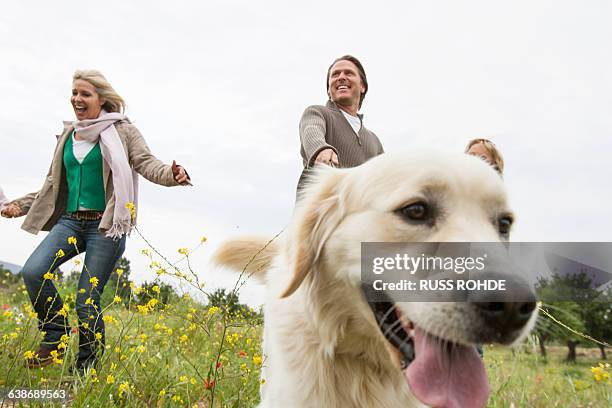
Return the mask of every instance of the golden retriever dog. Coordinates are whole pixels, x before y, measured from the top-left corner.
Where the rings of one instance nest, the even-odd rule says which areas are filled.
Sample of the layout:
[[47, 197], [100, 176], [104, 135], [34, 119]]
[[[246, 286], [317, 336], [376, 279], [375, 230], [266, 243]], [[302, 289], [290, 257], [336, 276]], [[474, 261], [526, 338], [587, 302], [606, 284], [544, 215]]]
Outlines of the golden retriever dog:
[[475, 344], [493, 342], [510, 345], [520, 341], [533, 326], [537, 314], [535, 301], [498, 303], [492, 302], [393, 302], [370, 304], [365, 300], [361, 279], [361, 242], [503, 242], [508, 240], [513, 216], [508, 206], [503, 182], [497, 173], [483, 161], [465, 154], [422, 153], [416, 154], [383, 154], [353, 169], [322, 168], [317, 171], [296, 208], [290, 226], [276, 242], [267, 238], [240, 238], [224, 243], [215, 255], [216, 263], [255, 275], [266, 282], [267, 292], [264, 308], [264, 363], [261, 407], [273, 408], [419, 407], [423, 406], [472, 408], [485, 406], [489, 392], [488, 380], [482, 360], [476, 352]]

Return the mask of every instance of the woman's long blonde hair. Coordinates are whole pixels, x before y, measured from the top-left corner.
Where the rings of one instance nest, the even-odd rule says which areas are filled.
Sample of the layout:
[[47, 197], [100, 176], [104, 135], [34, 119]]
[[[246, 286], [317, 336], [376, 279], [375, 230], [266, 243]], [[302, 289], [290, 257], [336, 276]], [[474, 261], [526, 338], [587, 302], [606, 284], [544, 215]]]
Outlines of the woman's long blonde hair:
[[504, 169], [504, 160], [502, 155], [500, 151], [496, 147], [494, 143], [488, 139], [480, 138], [470, 140], [465, 150], [466, 154], [474, 144], [481, 144], [491, 155], [493, 159], [493, 163], [490, 163], [497, 172], [501, 175], [503, 175]]
[[114, 89], [100, 71], [91, 69], [89, 70], [76, 70], [73, 76], [73, 82], [80, 79], [88, 82], [94, 86], [100, 98], [106, 101], [102, 106], [103, 109], [108, 112], [118, 112], [123, 113], [125, 109], [125, 101]]

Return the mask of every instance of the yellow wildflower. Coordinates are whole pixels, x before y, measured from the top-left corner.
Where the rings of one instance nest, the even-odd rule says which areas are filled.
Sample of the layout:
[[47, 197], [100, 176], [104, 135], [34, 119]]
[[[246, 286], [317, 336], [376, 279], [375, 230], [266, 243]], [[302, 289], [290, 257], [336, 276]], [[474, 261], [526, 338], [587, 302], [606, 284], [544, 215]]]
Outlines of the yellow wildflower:
[[96, 287], [98, 285], [99, 281], [97, 277], [91, 277], [90, 280], [89, 280], [92, 285], [92, 287]]
[[24, 359], [29, 360], [34, 358], [38, 356], [37, 355], [35, 352], [31, 351], [27, 351], [23, 353]]
[[105, 315], [103, 318], [103, 321], [106, 323], [111, 324], [115, 321], [114, 320], [113, 316]]
[[61, 249], [59, 249], [56, 254], [57, 259], [58, 258], [61, 258], [65, 256], [65, 254], [63, 250]]
[[186, 335], [181, 335], [179, 339], [180, 343], [183, 343], [187, 341], [188, 340], [188, 336]]
[[178, 251], [178, 253], [184, 255], [188, 255], [189, 253], [189, 252], [188, 248], [179, 248]]
[[69, 308], [65, 303], [60, 311], [58, 311], [58, 315], [60, 315], [66, 317], [69, 311]]
[[121, 268], [117, 268], [116, 271], [117, 275], [120, 276], [124, 273], [124, 270]]
[[114, 296], [114, 303], [121, 303], [122, 301], [121, 297], [117, 296]]
[[54, 274], [52, 272], [48, 272], [43, 275], [43, 279], [48, 280], [52, 280], [54, 278]]
[[258, 366], [262, 364], [262, 357], [257, 355], [254, 355], [253, 358], [253, 363], [257, 366]]
[[160, 397], [161, 397], [165, 396], [166, 392], [163, 388], [161, 391], [160, 389], [159, 396]]
[[72, 236], [70, 236], [67, 241], [69, 245], [75, 245], [77, 244], [77, 240], [76, 237]]
[[146, 347], [144, 345], [140, 345], [136, 348], [136, 352], [137, 351], [142, 354], [142, 353], [146, 352]]
[[97, 340], [101, 340], [102, 338], [102, 334], [100, 332], [96, 332], [98, 333], [95, 333], [95, 339]]
[[125, 206], [129, 211], [133, 220], [136, 216], [136, 208], [133, 202], [127, 202], [125, 205]]
[[160, 293], [160, 287], [157, 285], [156, 285], [152, 287], [152, 291], [158, 294]]
[[112, 384], [116, 381], [115, 380], [114, 376], [109, 374], [110, 375], [108, 375], [106, 380], [107, 384]]
[[209, 316], [213, 315], [219, 311], [220, 310], [219, 307], [215, 306], [213, 306], [208, 309], [207, 314]]
[[205, 243], [207, 241], [207, 237], [206, 236], [202, 236], [200, 240], [201, 243]]
[[179, 378], [179, 382], [183, 382], [187, 381], [188, 377], [186, 376], [180, 376]]
[[591, 370], [595, 380], [598, 382], [607, 382], [610, 377], [610, 373], [606, 370], [611, 367], [609, 363], [599, 363], [597, 367], [592, 367]]
[[119, 391], [119, 398], [123, 398], [123, 394], [127, 391], [129, 391], [130, 387], [129, 382], [126, 380], [120, 384], [118, 389]]
[[50, 353], [51, 357], [53, 358], [53, 362], [57, 364], [63, 364], [63, 359], [59, 358], [59, 354], [57, 350], [52, 350]]

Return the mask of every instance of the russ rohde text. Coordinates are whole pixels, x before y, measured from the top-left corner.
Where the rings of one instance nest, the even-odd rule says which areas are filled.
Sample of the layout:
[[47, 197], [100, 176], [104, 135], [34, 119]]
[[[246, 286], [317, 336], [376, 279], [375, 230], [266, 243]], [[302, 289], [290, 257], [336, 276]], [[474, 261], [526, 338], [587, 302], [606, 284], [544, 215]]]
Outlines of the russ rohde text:
[[420, 280], [402, 280], [395, 282], [386, 282], [382, 280], [375, 280], [372, 284], [373, 289], [379, 291], [449, 291], [453, 290], [462, 291], [506, 291], [506, 279], [493, 280], [489, 279], [484, 280], [472, 279], [465, 280], [445, 279], [435, 280], [437, 279], [422, 279]]

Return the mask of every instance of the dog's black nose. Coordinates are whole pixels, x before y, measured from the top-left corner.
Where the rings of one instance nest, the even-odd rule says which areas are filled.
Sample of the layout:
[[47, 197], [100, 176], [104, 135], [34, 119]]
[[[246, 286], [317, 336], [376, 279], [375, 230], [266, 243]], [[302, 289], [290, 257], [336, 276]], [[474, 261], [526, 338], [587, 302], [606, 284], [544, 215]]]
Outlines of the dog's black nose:
[[496, 274], [495, 279], [505, 279], [508, 288], [503, 292], [499, 291], [492, 292], [488, 291], [474, 291], [469, 293], [468, 298], [469, 302], [474, 305], [488, 326], [497, 329], [502, 332], [507, 332], [521, 329], [529, 320], [536, 306], [536, 300], [535, 295], [526, 283], [522, 282], [511, 277]]
[[489, 325], [495, 328], [505, 330], [516, 330], [522, 328], [528, 321], [531, 316], [536, 304], [535, 300], [530, 302], [473, 302], [483, 317]]

